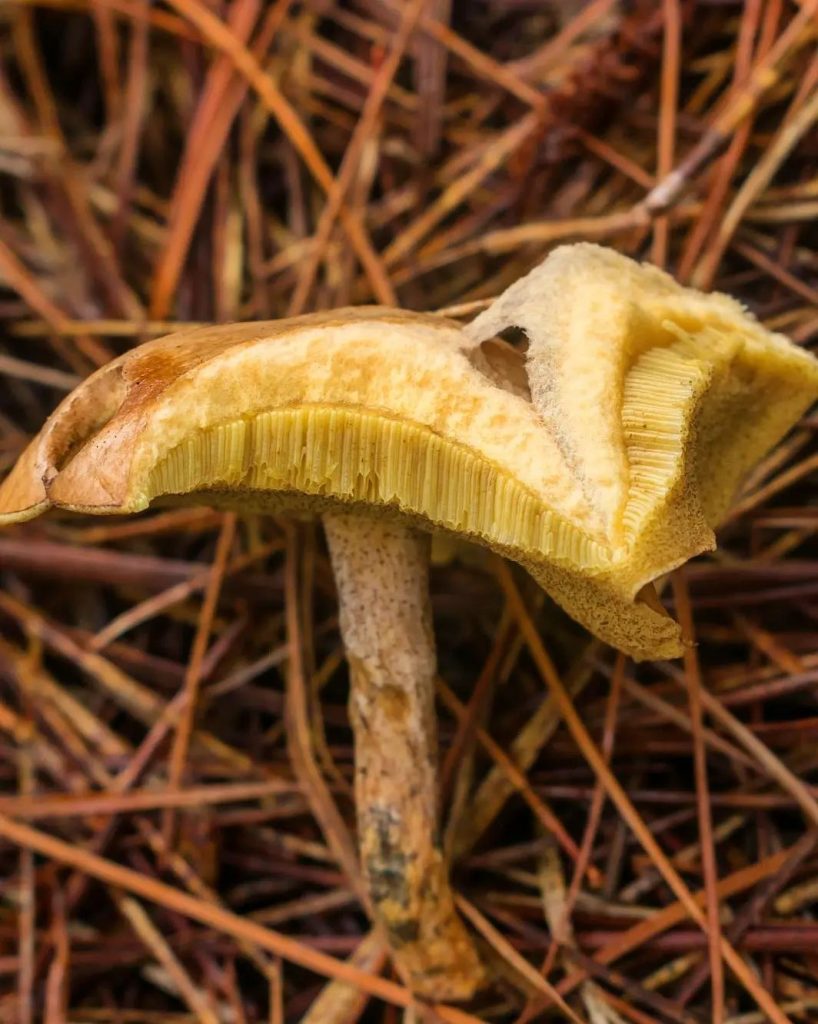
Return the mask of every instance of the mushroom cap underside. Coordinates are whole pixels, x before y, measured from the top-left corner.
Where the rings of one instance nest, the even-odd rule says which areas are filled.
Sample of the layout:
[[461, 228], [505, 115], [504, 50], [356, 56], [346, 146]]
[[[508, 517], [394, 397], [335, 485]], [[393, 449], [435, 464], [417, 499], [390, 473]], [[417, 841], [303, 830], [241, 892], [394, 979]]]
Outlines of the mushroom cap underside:
[[[725, 346], [699, 332], [645, 352], [631, 365], [623, 387], [621, 413], [629, 465], [629, 490], [618, 541], [614, 543], [560, 448], [520, 389], [504, 390], [472, 364], [461, 329], [438, 317], [372, 309], [343, 311], [270, 324], [229, 325], [184, 332], [140, 346], [93, 375], [61, 404], [0, 488], [0, 522], [30, 518], [50, 506], [102, 514], [137, 512], [159, 499], [251, 507], [324, 509], [341, 503], [408, 518], [409, 522], [463, 536], [519, 561], [569, 613], [602, 638], [638, 658], [678, 656], [680, 648], [678, 624], [638, 594], [651, 581], [713, 544], [712, 491], [778, 439], [816, 394], [815, 378], [794, 386], [789, 362], [759, 367], [740, 345]], [[777, 399], [760, 432], [747, 429], [747, 410], [763, 397]]]

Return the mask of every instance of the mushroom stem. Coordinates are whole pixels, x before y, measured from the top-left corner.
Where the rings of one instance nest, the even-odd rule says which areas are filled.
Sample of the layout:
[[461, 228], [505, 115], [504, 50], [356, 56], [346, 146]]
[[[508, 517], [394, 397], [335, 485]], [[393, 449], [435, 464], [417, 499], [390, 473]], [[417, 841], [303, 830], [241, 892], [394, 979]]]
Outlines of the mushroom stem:
[[434, 695], [436, 663], [428, 587], [428, 538], [397, 524], [356, 514], [326, 514], [324, 521], [339, 597], [341, 630], [346, 649], [351, 679], [350, 710], [355, 739], [355, 787], [362, 868], [375, 916], [387, 933], [394, 961], [416, 994], [435, 1000], [469, 999], [484, 978], [473, 942], [457, 914], [445, 864], [438, 842], [437, 747]]

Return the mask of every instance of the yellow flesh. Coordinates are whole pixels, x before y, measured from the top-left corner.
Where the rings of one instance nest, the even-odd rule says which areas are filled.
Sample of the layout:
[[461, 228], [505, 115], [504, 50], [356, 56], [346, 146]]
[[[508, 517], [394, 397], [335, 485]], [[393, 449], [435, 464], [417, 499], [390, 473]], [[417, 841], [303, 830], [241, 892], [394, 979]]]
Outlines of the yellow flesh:
[[[98, 372], [65, 400], [0, 487], [0, 522], [27, 519], [51, 505], [92, 513], [134, 513], [159, 498], [319, 512], [340, 503], [468, 538], [519, 561], [570, 614], [607, 641], [639, 658], [678, 656], [680, 643], [677, 624], [636, 597], [644, 585], [714, 544], [712, 528], [722, 519], [743, 476], [785, 432], [818, 394], [818, 362], [779, 336], [769, 334], [731, 299], [684, 290], [665, 275], [593, 246], [561, 248], [465, 330], [439, 318], [370, 307], [266, 324], [239, 324], [181, 333], [139, 347]], [[465, 355], [489, 332], [520, 323], [529, 335], [528, 396], [523, 368], [508, 351], [481, 373], [480, 353]]]
[[625, 515], [625, 543], [616, 549], [605, 547], [555, 511], [511, 473], [473, 449], [440, 436], [423, 425], [366, 410], [340, 406], [306, 405], [266, 411], [253, 417], [229, 420], [191, 434], [153, 465], [144, 489], [142, 505], [162, 496], [213, 490], [243, 492], [290, 492], [376, 506], [386, 506], [506, 552], [516, 552], [533, 561], [553, 561], [596, 574], [624, 561], [645, 520], [663, 504], [680, 471], [683, 448], [701, 371], [673, 347], [647, 353], [632, 370], [624, 393], [623, 418], [632, 470], [632, 489]]

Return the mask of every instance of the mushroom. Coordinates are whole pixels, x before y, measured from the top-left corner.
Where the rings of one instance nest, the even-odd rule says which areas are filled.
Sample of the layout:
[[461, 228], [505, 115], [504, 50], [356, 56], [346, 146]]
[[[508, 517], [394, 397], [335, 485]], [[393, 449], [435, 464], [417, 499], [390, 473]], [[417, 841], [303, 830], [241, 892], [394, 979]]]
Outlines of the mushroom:
[[[373, 914], [385, 929], [395, 963], [417, 994], [436, 999], [467, 999], [485, 978], [474, 944], [458, 916], [437, 838], [435, 660], [427, 580], [429, 530], [476, 542], [520, 563], [566, 611], [598, 636], [638, 659], [680, 656], [680, 629], [658, 601], [652, 581], [715, 543], [713, 533], [742, 477], [818, 396], [818, 361], [765, 329], [730, 298], [685, 290], [664, 273], [592, 245], [558, 248], [465, 329], [441, 317], [376, 308], [349, 309], [270, 323], [235, 324], [185, 331], [141, 345], [94, 374], [61, 404], [0, 487], [0, 523], [29, 519], [51, 507], [101, 514], [134, 513], [160, 501], [323, 516], [339, 596], [341, 628], [349, 662], [360, 856]], [[530, 338], [526, 361], [493, 336], [511, 325], [521, 327]]]

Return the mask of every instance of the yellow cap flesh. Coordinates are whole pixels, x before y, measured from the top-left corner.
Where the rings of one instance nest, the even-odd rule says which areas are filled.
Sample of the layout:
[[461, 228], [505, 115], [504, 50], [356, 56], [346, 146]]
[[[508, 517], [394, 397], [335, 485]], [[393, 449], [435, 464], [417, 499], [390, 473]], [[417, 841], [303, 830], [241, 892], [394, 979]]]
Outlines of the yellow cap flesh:
[[[237, 324], [182, 332], [140, 346], [94, 374], [61, 404], [0, 487], [0, 523], [28, 519], [53, 506], [90, 513], [119, 514], [139, 511], [158, 500], [313, 513], [346, 504], [366, 515], [392, 515], [483, 544], [521, 563], [570, 614], [607, 642], [639, 658], [678, 656], [681, 647], [678, 627], [643, 590], [649, 582], [714, 544], [713, 531], [746, 471], [788, 430], [818, 393], [818, 362], [779, 336], [771, 335], [729, 298], [683, 290], [665, 275], [595, 246], [561, 248], [465, 330], [441, 317], [375, 308], [350, 309], [271, 323]], [[529, 401], [512, 353], [481, 360], [473, 350], [481, 339], [515, 323], [530, 335]]]

